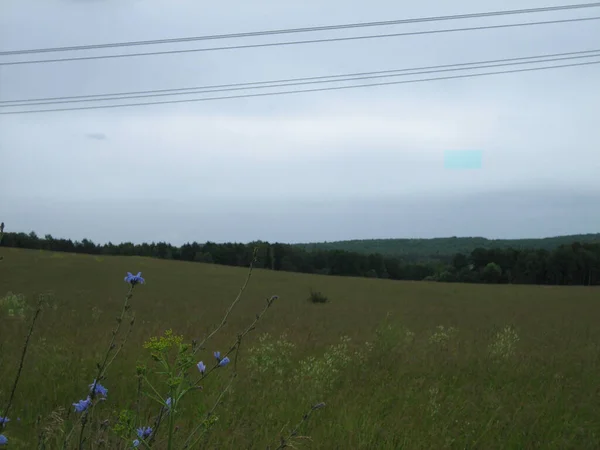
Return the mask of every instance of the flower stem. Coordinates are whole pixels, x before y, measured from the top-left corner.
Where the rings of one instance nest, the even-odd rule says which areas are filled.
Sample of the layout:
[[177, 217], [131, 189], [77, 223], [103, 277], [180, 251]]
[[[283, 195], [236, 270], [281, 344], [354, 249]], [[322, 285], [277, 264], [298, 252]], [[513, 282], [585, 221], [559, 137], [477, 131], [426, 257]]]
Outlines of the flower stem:
[[173, 446], [174, 424], [174, 412], [176, 404], [176, 400], [172, 396], [171, 399], [171, 404], [169, 414], [169, 422], [168, 443], [168, 450], [172, 450]]

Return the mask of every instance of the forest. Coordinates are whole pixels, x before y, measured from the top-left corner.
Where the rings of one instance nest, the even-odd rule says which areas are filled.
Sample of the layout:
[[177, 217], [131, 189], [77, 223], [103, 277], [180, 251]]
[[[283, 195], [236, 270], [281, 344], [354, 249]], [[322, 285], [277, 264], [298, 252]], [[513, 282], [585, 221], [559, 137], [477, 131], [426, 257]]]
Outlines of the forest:
[[96, 244], [90, 240], [74, 241], [67, 239], [57, 239], [47, 234], [43, 239], [32, 233], [5, 233], [2, 246], [7, 247], [100, 255], [137, 256], [235, 266], [246, 266], [250, 264], [254, 250], [258, 249], [255, 267], [272, 270], [328, 275], [378, 278], [400, 280], [503, 284], [578, 285], [600, 285], [600, 242], [559, 241], [556, 247], [532, 248], [501, 246], [494, 248], [477, 247], [468, 252], [396, 255], [379, 252], [370, 253], [340, 249], [322, 249], [317, 246], [276, 243], [258, 241], [247, 243], [187, 243], [179, 247], [164, 242], [135, 244], [129, 242], [118, 244]]
[[539, 249], [552, 250], [562, 245], [569, 245], [574, 242], [587, 243], [600, 243], [600, 233], [584, 234], [568, 235], [540, 238], [510, 239], [489, 239], [482, 237], [448, 237], [423, 239], [370, 239], [297, 244], [297, 246], [308, 250], [343, 250], [361, 253], [378, 253], [388, 256], [401, 256], [408, 260], [420, 260], [444, 256], [452, 256], [458, 253], [470, 253], [477, 248], [492, 249], [506, 249], [510, 248], [517, 249], [534, 250]]

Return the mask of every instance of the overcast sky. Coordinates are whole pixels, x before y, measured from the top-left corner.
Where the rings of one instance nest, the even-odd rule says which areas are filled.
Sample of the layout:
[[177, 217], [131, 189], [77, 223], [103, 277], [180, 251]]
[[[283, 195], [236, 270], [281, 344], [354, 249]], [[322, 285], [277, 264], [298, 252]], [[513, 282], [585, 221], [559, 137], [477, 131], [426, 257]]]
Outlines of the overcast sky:
[[[179, 104], [21, 115], [0, 115], [0, 216], [9, 231], [31, 231], [76, 239], [87, 237], [97, 241], [247, 241], [257, 239], [292, 242], [394, 237], [483, 236], [493, 238], [535, 237], [600, 231], [600, 64], [553, 70], [323, 92]], [[0, 101], [20, 99], [162, 89], [407, 68], [595, 49], [600, 47], [600, 20], [576, 23], [289, 46], [44, 64], [0, 66]], [[210, 2], [198, 0], [0, 0], [0, 51], [168, 38], [537, 7], [567, 3], [547, 0], [430, 1], [358, 0], [248, 1]], [[475, 26], [600, 15], [600, 8], [584, 10], [317, 33], [65, 53], [1, 57], [0, 61], [175, 49]], [[444, 169], [445, 150], [480, 150], [483, 156], [480, 170]]]

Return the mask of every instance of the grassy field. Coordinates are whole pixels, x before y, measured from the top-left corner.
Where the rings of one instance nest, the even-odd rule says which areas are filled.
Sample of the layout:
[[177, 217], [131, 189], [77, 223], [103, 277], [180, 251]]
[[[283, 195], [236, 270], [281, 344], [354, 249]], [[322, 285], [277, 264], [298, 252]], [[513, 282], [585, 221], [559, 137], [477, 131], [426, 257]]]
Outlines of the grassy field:
[[[314, 403], [325, 402], [327, 407], [314, 412], [302, 425], [298, 434], [311, 437], [294, 441], [298, 448], [325, 449], [590, 449], [600, 448], [600, 290], [584, 287], [489, 286], [342, 278], [255, 270], [241, 299], [224, 327], [197, 357], [209, 363], [213, 350], [225, 351], [236, 339], [236, 334], [250, 324], [272, 294], [280, 296], [241, 344], [235, 382], [215, 409], [211, 428], [200, 443], [202, 448], [240, 449], [277, 447], [279, 436], [288, 433]], [[0, 298], [10, 291], [22, 295], [32, 307], [40, 294], [52, 292], [36, 326], [9, 418], [13, 419], [3, 431], [10, 440], [10, 449], [36, 449], [40, 429], [47, 429], [48, 449], [56, 448], [76, 416], [71, 405], [84, 397], [95, 375], [95, 364], [102, 359], [127, 290], [124, 274], [141, 271], [147, 283], [136, 287], [131, 302], [136, 321], [128, 339], [102, 383], [109, 389], [107, 400], [96, 405], [93, 415], [91, 448], [131, 448], [132, 435], [117, 446], [111, 431], [121, 410], [137, 410], [136, 365], [142, 362], [155, 369], [144, 342], [170, 329], [187, 340], [200, 339], [217, 326], [247, 277], [246, 269], [140, 258], [103, 257], [1, 248]], [[11, 317], [4, 308], [0, 321], [0, 408], [4, 408], [16, 371], [31, 311], [22, 319], [14, 309]], [[195, 391], [177, 407], [177, 450], [193, 427], [201, 422], [227, 384], [235, 365], [231, 364], [207, 378], [203, 391]], [[137, 426], [150, 425], [158, 406], [147, 398], [142, 399]], [[322, 291], [331, 301], [316, 305], [307, 300], [311, 288]], [[153, 448], [166, 448], [161, 436]]]

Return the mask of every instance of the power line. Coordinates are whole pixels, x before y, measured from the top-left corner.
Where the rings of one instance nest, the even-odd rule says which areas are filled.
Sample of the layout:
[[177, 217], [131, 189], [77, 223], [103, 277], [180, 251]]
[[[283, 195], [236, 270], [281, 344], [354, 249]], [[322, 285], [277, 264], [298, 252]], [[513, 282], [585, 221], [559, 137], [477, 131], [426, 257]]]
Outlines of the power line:
[[234, 38], [241, 38], [272, 35], [301, 33], [372, 27], [393, 25], [465, 19], [544, 12], [600, 7], [600, 2], [592, 3], [576, 4], [534, 8], [474, 13], [455, 15], [440, 16], [370, 22], [364, 22], [323, 26], [318, 26], [299, 28], [269, 30], [249, 32], [226, 34], [151, 40], [122, 42], [118, 43], [99, 44], [18, 50], [0, 51], [0, 56], [7, 56], [23, 54], [86, 50], [133, 46], [176, 43]]
[[[70, 103], [77, 103], [159, 97], [177, 95], [183, 95], [270, 88], [317, 84], [345, 81], [354, 81], [404, 76], [420, 75], [453, 71], [479, 69], [559, 61], [586, 58], [600, 57], [600, 49], [592, 50], [504, 59], [423, 67], [335, 75], [299, 78], [258, 82], [240, 83], [189, 88], [168, 89], [153, 91], [143, 91], [113, 94], [99, 94], [87, 96], [57, 97], [42, 99], [0, 101], [0, 108], [48, 105]], [[109, 96], [109, 98], [97, 98]]]
[[0, 62], [0, 66], [46, 63], [51, 63], [75, 61], [147, 56], [152, 56], [170, 54], [180, 54], [198, 52], [228, 50], [282, 46], [304, 44], [308, 44], [382, 38], [457, 32], [530, 26], [589, 21], [600, 19], [600, 15], [592, 17], [567, 19], [550, 21], [530, 22], [473, 27], [421, 31], [398, 33], [357, 36], [334, 38], [329, 38], [295, 41], [290, 41], [255, 44], [202, 48], [198, 49], [174, 50], [134, 53], [110, 55], [104, 55], [37, 60]]
[[[306, 77], [261, 81], [202, 86], [151, 90], [121, 92], [113, 93], [81, 95], [23, 99], [19, 100], [6, 100], [0, 101], [0, 107], [15, 106], [31, 106], [31, 102], [47, 102], [67, 100], [88, 99], [91, 101], [96, 98], [105, 97], [127, 96], [134, 95], [164, 93], [171, 92], [175, 93], [191, 91], [201, 91], [226, 88], [233, 88], [245, 86], [250, 87], [260, 85], [267, 85], [275, 83], [282, 83], [306, 81], [321, 80], [332, 78], [336, 81], [335, 78], [389, 74], [435, 69], [441, 69], [453, 67], [462, 67], [483, 64], [501, 63], [515, 61], [520, 61], [543, 58], [550, 58], [577, 55], [587, 55], [600, 52], [600, 48], [595, 50], [589, 50], [547, 54], [541, 55], [470, 62], [409, 68], [362, 72], [332, 75]], [[11, 103], [25, 103], [25, 105], [14, 105]], [[532, 61], [531, 63], [545, 61]]]
[[467, 78], [513, 73], [535, 71], [600, 64], [600, 60], [596, 61], [541, 67], [508, 70], [502, 71], [458, 75], [411, 80], [393, 81], [376, 83], [345, 86], [341, 86], [285, 91], [227, 96], [214, 97], [194, 99], [188, 99], [126, 104], [76, 107], [70, 108], [40, 109], [6, 112], [0, 112], [0, 115], [9, 115], [67, 111], [101, 109], [166, 104], [171, 104], [233, 99], [271, 96], [312, 92], [318, 92], [357, 88], [415, 83], [454, 79]]

